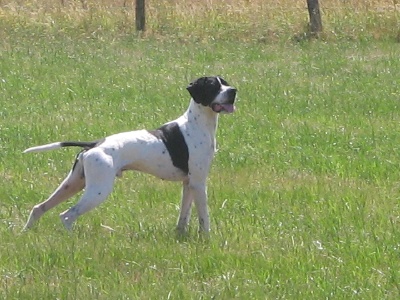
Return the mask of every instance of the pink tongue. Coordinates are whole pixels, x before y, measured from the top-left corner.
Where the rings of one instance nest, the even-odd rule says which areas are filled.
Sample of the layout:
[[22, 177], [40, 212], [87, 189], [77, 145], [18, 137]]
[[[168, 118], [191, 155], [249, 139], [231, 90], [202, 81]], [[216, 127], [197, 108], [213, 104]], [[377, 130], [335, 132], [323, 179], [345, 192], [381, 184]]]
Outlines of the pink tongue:
[[235, 106], [232, 104], [221, 104], [221, 105], [226, 112], [229, 113], [233, 113], [235, 110]]

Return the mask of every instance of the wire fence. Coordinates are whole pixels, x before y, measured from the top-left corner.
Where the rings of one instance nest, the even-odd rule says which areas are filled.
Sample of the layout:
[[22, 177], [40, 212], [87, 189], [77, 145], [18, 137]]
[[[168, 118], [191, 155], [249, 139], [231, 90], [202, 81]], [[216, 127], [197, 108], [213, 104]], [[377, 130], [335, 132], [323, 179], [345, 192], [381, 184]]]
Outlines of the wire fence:
[[[249, 7], [269, 9], [274, 10], [278, 9], [291, 10], [303, 10], [307, 8], [307, 0], [224, 0], [226, 1], [218, 0], [147, 0], [145, 4], [147, 8], [158, 7], [190, 7], [193, 9], [211, 9], [209, 8], [224, 6], [230, 9], [240, 9], [246, 6]], [[0, 0], [0, 7], [4, 8], [17, 6], [21, 8], [32, 9], [58, 9], [63, 8], [86, 9], [102, 9], [107, 8], [111, 10], [130, 9], [135, 10], [137, 0]], [[334, 10], [340, 8], [381, 11], [392, 10], [400, 10], [400, 1], [396, 0], [320, 0], [320, 5], [322, 10]]]
[[[307, 0], [0, 0], [0, 16], [6, 16], [8, 12], [21, 17], [28, 17], [46, 23], [48, 19], [59, 16], [73, 20], [85, 20], [85, 26], [91, 21], [96, 21], [102, 17], [112, 19], [109, 23], [124, 29], [155, 32], [159, 34], [174, 32], [178, 33], [185, 29], [190, 30], [197, 30], [202, 29], [200, 20], [212, 30], [225, 26], [224, 32], [230, 29], [244, 32], [242, 36], [247, 36], [257, 30], [260, 36], [278, 36], [282, 32], [302, 32], [309, 19], [307, 8]], [[400, 0], [319, 0], [324, 31], [338, 34], [343, 32], [347, 35], [353, 35], [353, 32], [361, 32], [370, 31], [372, 35], [395, 35], [400, 37]], [[114, 20], [120, 20], [120, 25]]]

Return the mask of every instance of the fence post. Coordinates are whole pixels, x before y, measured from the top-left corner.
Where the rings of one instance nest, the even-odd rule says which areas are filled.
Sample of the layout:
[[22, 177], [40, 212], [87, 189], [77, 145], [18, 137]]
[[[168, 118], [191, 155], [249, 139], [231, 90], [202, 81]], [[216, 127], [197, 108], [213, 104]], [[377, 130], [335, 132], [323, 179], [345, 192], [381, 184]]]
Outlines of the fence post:
[[307, 5], [310, 18], [310, 31], [312, 35], [315, 35], [321, 32], [322, 32], [322, 23], [319, 5], [319, 1], [317, 0], [307, 0]]
[[136, 0], [136, 11], [135, 9], [136, 15], [135, 14], [136, 19], [136, 30], [139, 31], [144, 31], [145, 29], [145, 0]]

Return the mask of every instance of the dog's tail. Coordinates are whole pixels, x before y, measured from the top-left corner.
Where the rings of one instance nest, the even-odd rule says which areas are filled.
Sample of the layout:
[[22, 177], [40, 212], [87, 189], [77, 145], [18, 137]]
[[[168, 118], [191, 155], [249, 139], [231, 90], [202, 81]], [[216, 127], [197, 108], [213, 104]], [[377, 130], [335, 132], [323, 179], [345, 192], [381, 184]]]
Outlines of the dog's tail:
[[80, 147], [87, 149], [90, 149], [96, 146], [101, 142], [98, 141], [95, 141], [91, 142], [58, 142], [42, 145], [29, 148], [23, 151], [23, 153], [35, 152], [39, 152], [57, 149], [64, 147], [69, 147], [73, 146]]

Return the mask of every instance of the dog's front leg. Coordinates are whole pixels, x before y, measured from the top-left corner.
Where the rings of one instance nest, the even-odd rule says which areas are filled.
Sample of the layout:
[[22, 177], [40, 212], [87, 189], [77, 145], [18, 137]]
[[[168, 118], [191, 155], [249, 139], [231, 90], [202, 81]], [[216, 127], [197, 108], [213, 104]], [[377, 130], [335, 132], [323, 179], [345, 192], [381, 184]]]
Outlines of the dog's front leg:
[[193, 194], [192, 190], [189, 186], [187, 181], [186, 180], [183, 184], [182, 197], [181, 204], [180, 213], [177, 226], [177, 231], [179, 234], [183, 234], [187, 231], [189, 222], [190, 222], [191, 213], [191, 209], [193, 201]]
[[209, 213], [208, 210], [207, 203], [207, 199], [206, 184], [204, 183], [197, 183], [199, 184], [190, 185], [191, 190], [192, 190], [196, 207], [198, 213], [199, 223], [199, 230], [205, 233], [209, 233], [210, 229]]

